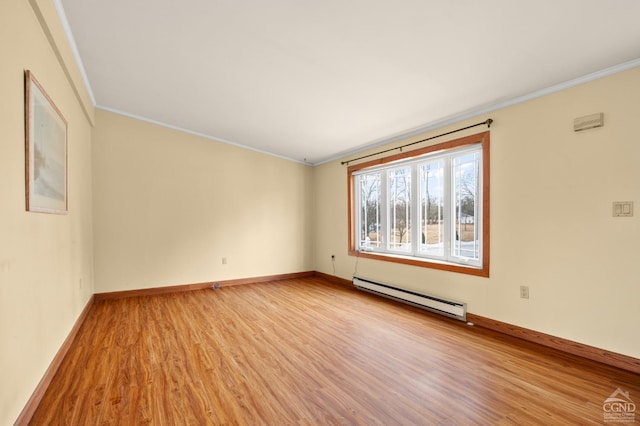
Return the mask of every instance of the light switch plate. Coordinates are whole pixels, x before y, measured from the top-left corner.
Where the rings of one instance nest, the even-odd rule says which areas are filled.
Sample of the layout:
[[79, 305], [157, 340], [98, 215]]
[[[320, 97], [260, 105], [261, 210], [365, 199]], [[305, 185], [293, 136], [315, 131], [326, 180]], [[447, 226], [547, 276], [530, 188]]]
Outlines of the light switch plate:
[[613, 213], [613, 217], [633, 217], [633, 201], [616, 201], [612, 203]]

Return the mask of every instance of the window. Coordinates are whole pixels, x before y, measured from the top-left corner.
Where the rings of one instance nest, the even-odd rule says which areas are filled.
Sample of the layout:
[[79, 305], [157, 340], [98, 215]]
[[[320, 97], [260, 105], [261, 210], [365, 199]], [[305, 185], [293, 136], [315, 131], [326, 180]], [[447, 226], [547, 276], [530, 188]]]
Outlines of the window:
[[489, 276], [489, 131], [479, 134], [349, 167], [350, 245], [350, 254], [370, 258], [484, 276]]

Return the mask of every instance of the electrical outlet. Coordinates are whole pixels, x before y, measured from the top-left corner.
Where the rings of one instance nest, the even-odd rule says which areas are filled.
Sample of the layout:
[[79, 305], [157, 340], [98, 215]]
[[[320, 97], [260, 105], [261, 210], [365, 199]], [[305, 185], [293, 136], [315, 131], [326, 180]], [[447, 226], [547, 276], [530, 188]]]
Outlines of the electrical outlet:
[[520, 298], [527, 299], [529, 299], [529, 287], [527, 286], [520, 286]]
[[227, 264], [227, 259], [226, 257], [222, 257], [222, 264], [225, 265]]
[[332, 254], [331, 257], [332, 260], [335, 260], [335, 255]]

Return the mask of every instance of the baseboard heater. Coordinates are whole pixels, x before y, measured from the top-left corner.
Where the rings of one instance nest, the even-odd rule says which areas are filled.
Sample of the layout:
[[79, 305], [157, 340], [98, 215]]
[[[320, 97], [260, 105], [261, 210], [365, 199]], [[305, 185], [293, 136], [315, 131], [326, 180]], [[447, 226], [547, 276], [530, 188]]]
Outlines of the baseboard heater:
[[354, 286], [359, 289], [371, 293], [392, 299], [436, 313], [463, 321], [466, 321], [466, 303], [445, 299], [398, 288], [388, 284], [378, 282], [363, 278], [354, 276], [353, 281]]

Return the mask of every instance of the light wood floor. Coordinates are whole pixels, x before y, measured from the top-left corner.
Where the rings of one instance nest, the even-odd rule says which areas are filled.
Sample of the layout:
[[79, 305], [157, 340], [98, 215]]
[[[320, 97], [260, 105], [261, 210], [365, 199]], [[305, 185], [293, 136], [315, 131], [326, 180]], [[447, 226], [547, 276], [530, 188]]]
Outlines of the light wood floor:
[[99, 302], [95, 304], [32, 420], [33, 425], [207, 425], [281, 425], [292, 424], [325, 425], [341, 424], [388, 425], [603, 424], [603, 402], [618, 388], [630, 392], [631, 399], [640, 407], [640, 376], [482, 329], [314, 278], [269, 283]]

